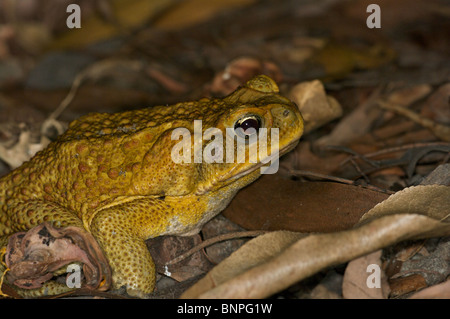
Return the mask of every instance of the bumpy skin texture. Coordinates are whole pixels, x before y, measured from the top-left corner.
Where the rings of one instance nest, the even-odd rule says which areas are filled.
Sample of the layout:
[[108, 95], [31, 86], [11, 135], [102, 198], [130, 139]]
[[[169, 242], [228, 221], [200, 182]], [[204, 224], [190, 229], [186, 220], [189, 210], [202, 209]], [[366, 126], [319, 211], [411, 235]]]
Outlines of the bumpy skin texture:
[[[89, 114], [71, 123], [67, 131], [54, 142], [23, 165], [0, 179], [0, 244], [4, 245], [10, 235], [16, 232], [27, 230], [47, 220], [57, 227], [74, 226], [86, 229], [96, 238], [109, 261], [113, 274], [113, 284], [116, 289], [125, 285], [129, 294], [143, 296], [154, 289], [155, 273], [154, 265], [145, 243], [146, 239], [162, 235], [185, 235], [197, 232], [204, 223], [223, 210], [239, 189], [247, 185], [260, 176], [260, 163], [234, 163], [175, 163], [171, 156], [172, 149], [180, 140], [171, 140], [172, 131], [177, 128], [187, 128], [192, 134], [191, 146], [193, 151], [194, 120], [202, 120], [202, 131], [212, 127], [220, 129], [225, 137], [227, 127], [234, 128], [236, 122], [248, 115], [258, 115], [262, 120], [262, 127], [279, 129], [279, 151], [280, 155], [295, 147], [303, 131], [303, 121], [295, 104], [278, 94], [278, 86], [267, 76], [258, 76], [230, 95], [222, 99], [204, 99], [197, 101], [113, 114]], [[202, 140], [202, 149], [206, 147], [212, 140]]]

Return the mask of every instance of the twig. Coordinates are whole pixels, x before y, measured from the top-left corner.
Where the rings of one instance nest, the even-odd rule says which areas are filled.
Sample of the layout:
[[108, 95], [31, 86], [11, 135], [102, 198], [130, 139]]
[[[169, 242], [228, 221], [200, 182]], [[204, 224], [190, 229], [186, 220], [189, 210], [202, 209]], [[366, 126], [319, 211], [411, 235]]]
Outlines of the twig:
[[307, 171], [299, 170], [289, 170], [289, 173], [294, 176], [298, 177], [303, 176], [313, 177], [328, 180], [334, 181], [336, 182], [350, 185], [364, 188], [379, 192], [385, 193], [388, 194], [394, 194], [395, 192], [377, 187], [373, 185], [359, 185], [355, 184], [355, 181], [343, 178], [317, 173]]
[[63, 100], [55, 110], [49, 115], [48, 119], [56, 120], [61, 114], [73, 100], [79, 89], [82, 83], [85, 78], [85, 73], [81, 71], [75, 78], [72, 84], [71, 88], [69, 92]]
[[[442, 142], [423, 142], [419, 143], [415, 143], [392, 147], [384, 149], [374, 152], [362, 155], [357, 154], [353, 151], [348, 153], [354, 154], [346, 159], [339, 165], [344, 166], [348, 161], [351, 161], [352, 157], [357, 157], [362, 159], [374, 166], [376, 166], [373, 161], [369, 159], [377, 156], [384, 155], [389, 153], [393, 153], [401, 151], [405, 151], [410, 149], [426, 147], [435, 146], [449, 146], [450, 148], [450, 143]], [[344, 149], [340, 149], [346, 152], [349, 152]]]
[[422, 116], [402, 106], [397, 104], [389, 103], [382, 101], [378, 102], [382, 108], [388, 110], [392, 111], [403, 116], [424, 127], [428, 129], [437, 137], [445, 141], [450, 142], [450, 127], [437, 123], [432, 120]]
[[351, 159], [350, 161], [357, 171], [364, 179], [367, 182], [365, 183], [370, 183], [370, 181], [366, 174], [362, 171], [360, 167], [356, 162], [354, 159]]
[[183, 260], [191, 255], [196, 252], [206, 247], [219, 242], [232, 239], [247, 237], [256, 237], [266, 233], [270, 231], [258, 230], [256, 231], [248, 231], [236, 232], [219, 235], [215, 237], [206, 240], [179, 256], [171, 260], [166, 263], [167, 266], [175, 264]]

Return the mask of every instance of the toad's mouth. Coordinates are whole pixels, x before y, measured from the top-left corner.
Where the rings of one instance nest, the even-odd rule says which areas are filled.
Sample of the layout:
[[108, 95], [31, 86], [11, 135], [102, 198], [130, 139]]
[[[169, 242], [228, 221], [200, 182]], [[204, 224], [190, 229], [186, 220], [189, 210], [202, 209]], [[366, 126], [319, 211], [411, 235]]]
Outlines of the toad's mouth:
[[214, 182], [210, 184], [206, 187], [198, 190], [197, 195], [203, 194], [209, 191], [219, 183], [224, 183], [220, 187], [224, 187], [243, 177], [252, 173], [264, 166], [268, 165], [267, 167], [275, 160], [294, 149], [297, 145], [300, 139], [296, 139], [279, 150], [274, 152], [264, 158], [256, 163], [247, 167], [240, 171], [242, 168], [242, 166], [236, 166], [232, 169], [226, 174], [219, 177]]
[[220, 181], [233, 181], [253, 172], [258, 169], [269, 163], [271, 163], [275, 160], [294, 149], [298, 145], [299, 140], [297, 140], [292, 142], [285, 146], [277, 152], [271, 152], [271, 155], [267, 156], [254, 165], [251, 166], [241, 171], [236, 174], [235, 169], [239, 169], [239, 165], [233, 169], [227, 174], [220, 179]]

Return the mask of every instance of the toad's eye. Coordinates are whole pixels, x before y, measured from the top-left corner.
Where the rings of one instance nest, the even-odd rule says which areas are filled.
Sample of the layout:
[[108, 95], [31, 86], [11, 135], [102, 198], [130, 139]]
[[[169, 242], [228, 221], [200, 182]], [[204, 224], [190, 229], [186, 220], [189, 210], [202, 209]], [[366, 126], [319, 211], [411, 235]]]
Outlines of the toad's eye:
[[242, 118], [235, 122], [234, 129], [237, 135], [241, 137], [242, 138], [249, 138], [250, 135], [256, 134], [261, 126], [261, 119], [259, 116], [253, 115], [249, 115], [247, 116]]

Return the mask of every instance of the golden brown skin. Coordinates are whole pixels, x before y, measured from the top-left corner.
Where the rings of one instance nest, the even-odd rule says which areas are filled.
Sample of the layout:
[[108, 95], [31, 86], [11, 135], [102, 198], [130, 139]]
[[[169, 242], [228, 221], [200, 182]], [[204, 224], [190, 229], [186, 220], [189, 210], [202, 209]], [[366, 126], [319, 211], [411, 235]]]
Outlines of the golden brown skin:
[[[0, 244], [4, 245], [9, 235], [19, 231], [27, 230], [45, 221], [51, 221], [55, 227], [76, 226], [86, 229], [96, 238], [107, 257], [113, 272], [113, 287], [118, 288], [125, 285], [129, 294], [142, 296], [153, 291], [155, 279], [154, 264], [145, 243], [146, 239], [162, 235], [185, 235], [197, 232], [203, 224], [223, 210], [238, 190], [252, 182], [260, 176], [259, 163], [230, 163], [175, 163], [171, 156], [171, 149], [181, 140], [171, 140], [171, 133], [176, 128], [184, 127], [193, 133], [193, 120], [202, 120], [203, 131], [210, 127], [217, 127], [226, 136], [225, 128], [230, 127], [234, 128], [235, 122], [250, 114], [259, 116], [262, 120], [262, 126], [268, 128], [279, 128], [279, 156], [296, 146], [303, 131], [303, 121], [295, 104], [278, 94], [278, 86], [267, 76], [258, 76], [223, 99], [204, 99], [197, 101], [113, 114], [89, 114], [71, 123], [67, 131], [46, 148], [20, 167], [0, 179]], [[211, 141], [203, 139], [202, 146], [203, 150]]]

